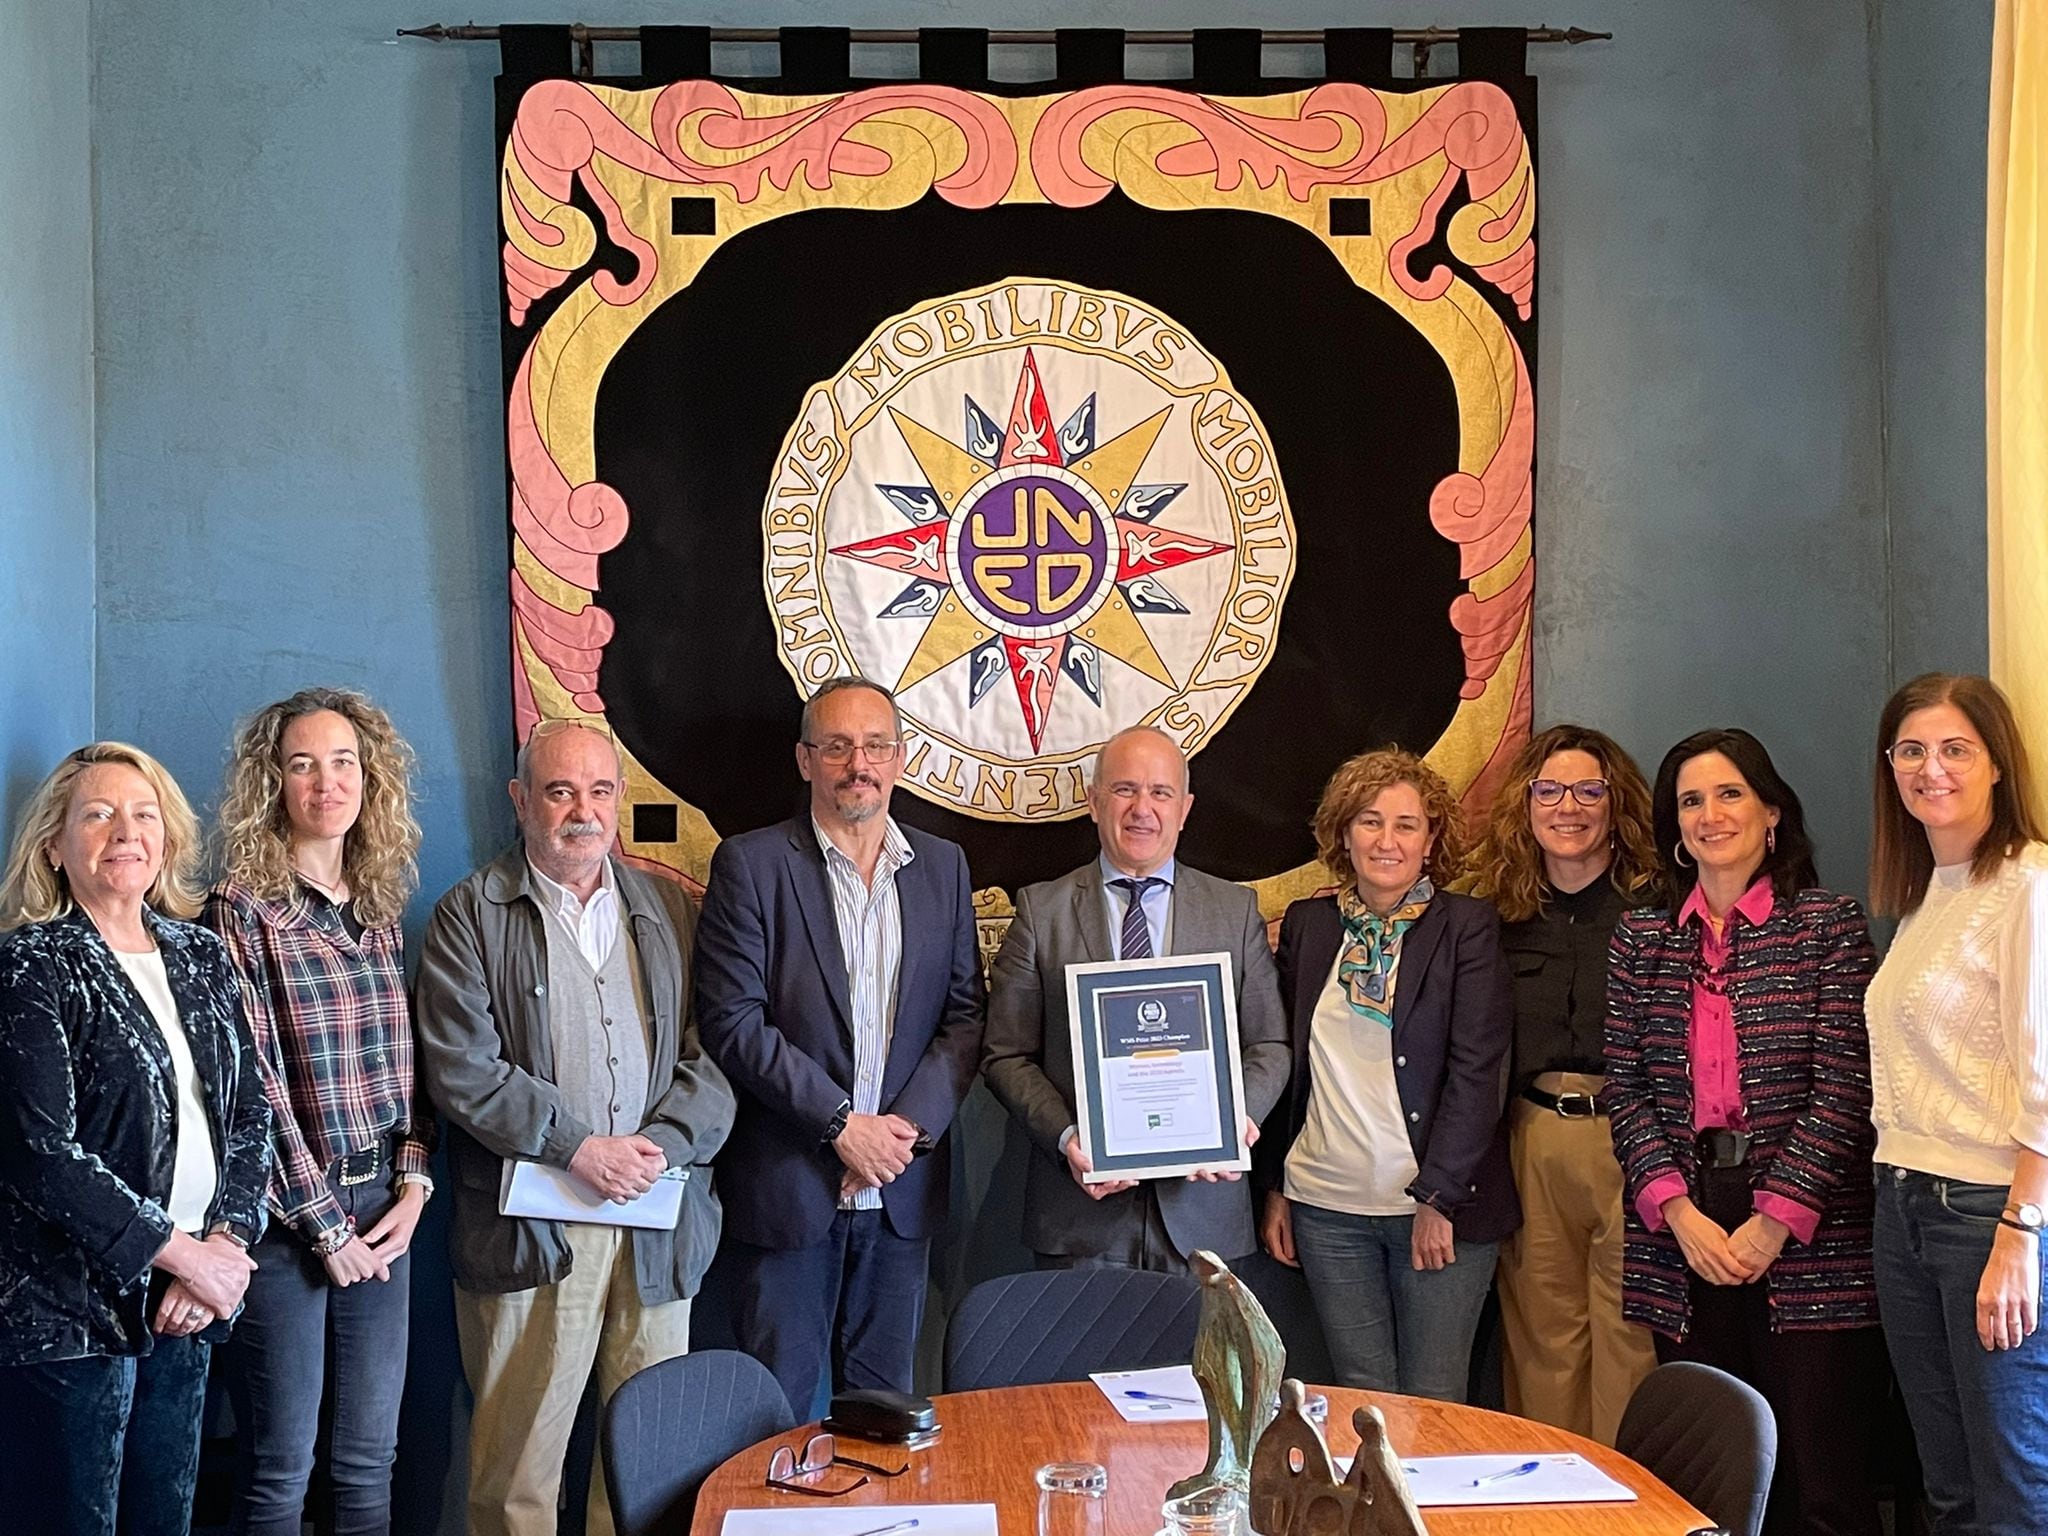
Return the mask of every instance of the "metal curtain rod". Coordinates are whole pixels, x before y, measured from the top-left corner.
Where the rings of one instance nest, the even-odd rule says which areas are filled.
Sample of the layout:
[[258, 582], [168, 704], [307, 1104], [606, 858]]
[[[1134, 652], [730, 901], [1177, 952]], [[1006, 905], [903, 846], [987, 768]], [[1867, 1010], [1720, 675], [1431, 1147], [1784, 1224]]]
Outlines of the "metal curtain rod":
[[[435, 25], [398, 29], [397, 35], [438, 41], [471, 42], [498, 40], [499, 28], [494, 25]], [[1579, 44], [1612, 39], [1612, 32], [1542, 26], [1526, 29], [1527, 42]], [[575, 43], [639, 41], [639, 26], [592, 26], [574, 22], [568, 30]], [[1394, 28], [1393, 41], [1427, 48], [1457, 43], [1459, 28]], [[713, 43], [766, 44], [778, 41], [780, 28], [711, 28], [710, 39]], [[919, 42], [919, 29], [851, 29], [851, 43], [911, 45]], [[1196, 36], [1193, 30], [1125, 30], [1125, 43], [1141, 45], [1190, 45]], [[988, 41], [993, 44], [1052, 45], [1057, 41], [1054, 30], [989, 30]], [[1312, 45], [1324, 42], [1324, 29], [1269, 29], [1261, 32], [1262, 43], [1281, 45]]]

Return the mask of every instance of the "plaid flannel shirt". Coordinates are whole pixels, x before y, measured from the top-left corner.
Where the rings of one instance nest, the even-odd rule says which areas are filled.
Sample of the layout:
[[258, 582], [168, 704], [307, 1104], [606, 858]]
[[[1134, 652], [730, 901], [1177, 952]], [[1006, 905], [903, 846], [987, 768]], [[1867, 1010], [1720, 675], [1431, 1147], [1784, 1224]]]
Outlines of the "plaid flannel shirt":
[[364, 930], [360, 941], [351, 940], [338, 907], [299, 883], [285, 899], [261, 899], [231, 880], [211, 892], [202, 920], [225, 940], [239, 978], [265, 1089], [274, 1117], [269, 1201], [274, 1212], [311, 1243], [346, 1220], [327, 1178], [327, 1167], [344, 1156], [395, 1140], [394, 1165], [399, 1174], [426, 1174], [432, 1147], [433, 1118], [415, 1084], [412, 1033], [398, 922]]

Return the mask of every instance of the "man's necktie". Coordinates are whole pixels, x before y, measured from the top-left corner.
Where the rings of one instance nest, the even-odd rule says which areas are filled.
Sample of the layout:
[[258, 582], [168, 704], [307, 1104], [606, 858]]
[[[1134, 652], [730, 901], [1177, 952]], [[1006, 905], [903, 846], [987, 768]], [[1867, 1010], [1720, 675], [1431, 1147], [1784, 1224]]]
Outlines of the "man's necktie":
[[1143, 905], [1143, 897], [1151, 888], [1165, 884], [1164, 880], [1147, 877], [1115, 879], [1108, 883], [1126, 893], [1127, 902], [1122, 922], [1119, 946], [1119, 959], [1153, 958], [1153, 952], [1149, 927]]

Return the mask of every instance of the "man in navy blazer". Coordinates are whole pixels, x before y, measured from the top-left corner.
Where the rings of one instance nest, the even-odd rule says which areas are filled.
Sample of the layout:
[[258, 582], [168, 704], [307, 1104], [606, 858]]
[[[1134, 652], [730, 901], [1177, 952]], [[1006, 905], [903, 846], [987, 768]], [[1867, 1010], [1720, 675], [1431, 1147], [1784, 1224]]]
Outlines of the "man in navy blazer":
[[902, 724], [890, 692], [862, 678], [827, 681], [806, 704], [796, 764], [810, 787], [810, 810], [786, 823], [726, 839], [714, 854], [698, 935], [696, 1002], [702, 1044], [739, 1093], [735, 1126], [716, 1165], [724, 1209], [725, 1271], [735, 1286], [738, 1342], [776, 1375], [797, 1415], [808, 1416], [820, 1383], [838, 1362], [834, 1388], [908, 1388], [925, 1292], [929, 1239], [942, 1225], [950, 1183], [946, 1133], [976, 1070], [983, 1024], [983, 996], [967, 863], [958, 845], [896, 824], [887, 806], [902, 763]]

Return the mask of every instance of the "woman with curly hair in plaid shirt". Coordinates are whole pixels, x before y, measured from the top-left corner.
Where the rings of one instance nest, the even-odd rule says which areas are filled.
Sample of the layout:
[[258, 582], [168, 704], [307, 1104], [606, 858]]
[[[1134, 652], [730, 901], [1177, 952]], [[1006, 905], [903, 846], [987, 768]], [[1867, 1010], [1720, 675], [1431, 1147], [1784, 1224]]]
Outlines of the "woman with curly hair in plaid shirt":
[[234, 1532], [298, 1534], [316, 1452], [328, 1358], [336, 1380], [327, 1453], [340, 1536], [389, 1531], [391, 1474], [407, 1354], [409, 1245], [428, 1195], [431, 1116], [414, 1084], [412, 1031], [403, 971], [400, 917], [416, 882], [417, 826], [407, 806], [412, 754], [384, 712], [357, 692], [315, 688], [263, 708], [238, 731], [220, 820], [226, 878], [209, 897], [204, 920], [225, 939], [239, 975], [274, 1117], [270, 1232], [259, 1246], [246, 1311], [225, 1353], [240, 1436]]

